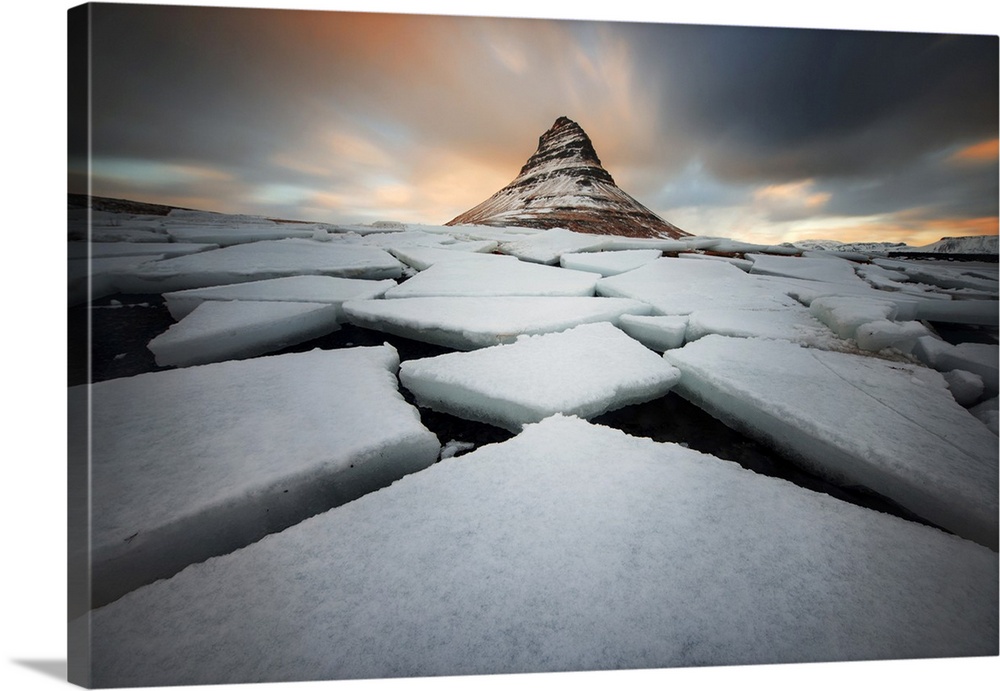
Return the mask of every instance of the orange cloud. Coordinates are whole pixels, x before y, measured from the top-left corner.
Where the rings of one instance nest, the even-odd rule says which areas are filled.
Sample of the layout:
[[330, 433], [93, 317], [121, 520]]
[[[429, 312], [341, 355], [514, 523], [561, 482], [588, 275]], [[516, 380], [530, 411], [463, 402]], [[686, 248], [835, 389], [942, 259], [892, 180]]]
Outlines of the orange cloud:
[[952, 155], [948, 160], [954, 163], [984, 163], [997, 160], [1000, 155], [1000, 139], [995, 138], [982, 141], [964, 148]]

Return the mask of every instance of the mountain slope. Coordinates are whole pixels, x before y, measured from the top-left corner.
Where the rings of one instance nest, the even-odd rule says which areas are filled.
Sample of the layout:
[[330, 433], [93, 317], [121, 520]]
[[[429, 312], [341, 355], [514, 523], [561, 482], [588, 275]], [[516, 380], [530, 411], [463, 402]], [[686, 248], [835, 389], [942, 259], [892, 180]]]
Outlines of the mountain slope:
[[660, 237], [677, 238], [691, 235], [656, 215], [617, 186], [612, 177], [603, 167], [589, 138], [577, 123], [561, 116], [539, 139], [538, 149], [528, 160], [515, 179], [488, 199], [445, 224], [456, 225], [522, 226], [546, 229], [560, 227], [580, 232], [638, 237]]

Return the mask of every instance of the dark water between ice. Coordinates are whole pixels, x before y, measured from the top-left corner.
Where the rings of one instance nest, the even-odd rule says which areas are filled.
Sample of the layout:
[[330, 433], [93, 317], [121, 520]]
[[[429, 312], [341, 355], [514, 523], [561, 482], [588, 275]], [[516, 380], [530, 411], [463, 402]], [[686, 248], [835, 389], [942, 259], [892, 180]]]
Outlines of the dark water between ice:
[[[610, 412], [592, 419], [594, 423], [617, 428], [633, 436], [649, 438], [661, 442], [673, 442], [733, 462], [758, 473], [784, 479], [811, 490], [825, 493], [846, 501], [922, 523], [927, 523], [894, 503], [864, 488], [837, 486], [803, 470], [782, 454], [730, 428], [673, 392], [659, 399]], [[69, 309], [69, 386], [88, 382], [87, 353], [88, 313], [91, 321], [90, 358], [91, 381], [96, 382], [166, 369], [157, 365], [146, 344], [174, 323], [160, 295], [115, 295]], [[303, 352], [318, 348], [329, 349], [392, 343], [403, 361], [452, 352], [446, 348], [345, 324], [338, 332], [274, 353]], [[442, 444], [452, 440], [471, 443], [477, 446], [504, 441], [514, 436], [512, 432], [487, 424], [467, 421], [450, 415], [420, 408], [421, 419], [426, 427], [436, 434]], [[412, 396], [401, 386], [400, 391], [410, 403], [414, 403]]]

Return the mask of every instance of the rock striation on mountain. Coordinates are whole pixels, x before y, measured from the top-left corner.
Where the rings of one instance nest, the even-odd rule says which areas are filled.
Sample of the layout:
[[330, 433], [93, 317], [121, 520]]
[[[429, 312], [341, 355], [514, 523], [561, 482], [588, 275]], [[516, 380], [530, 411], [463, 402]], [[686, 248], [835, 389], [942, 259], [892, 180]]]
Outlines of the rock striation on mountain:
[[590, 139], [579, 124], [564, 116], [558, 118], [550, 129], [540, 136], [537, 149], [514, 180], [485, 201], [451, 220], [446, 225], [518, 226], [547, 229], [559, 227], [579, 232], [636, 237], [675, 238], [691, 235], [657, 216], [617, 186], [612, 177], [603, 167]]

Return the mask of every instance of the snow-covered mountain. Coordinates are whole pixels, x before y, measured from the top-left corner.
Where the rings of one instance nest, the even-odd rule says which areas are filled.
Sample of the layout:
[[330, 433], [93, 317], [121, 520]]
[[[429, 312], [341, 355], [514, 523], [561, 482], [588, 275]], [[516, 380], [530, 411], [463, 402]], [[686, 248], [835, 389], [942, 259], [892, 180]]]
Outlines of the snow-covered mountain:
[[925, 246], [910, 248], [910, 251], [923, 251], [935, 253], [980, 254], [998, 254], [998, 235], [992, 235], [982, 236], [944, 237], [940, 240]]
[[953, 254], [998, 254], [998, 236], [994, 235], [981, 236], [945, 237], [938, 241], [924, 246], [910, 246], [903, 243], [879, 242], [860, 242], [846, 243], [834, 240], [812, 239], [796, 241], [793, 246], [806, 250], [826, 250], [830, 251], [874, 253], [903, 252], [919, 252]]
[[656, 215], [618, 187], [609, 172], [604, 169], [588, 136], [577, 123], [565, 117], [559, 117], [550, 129], [540, 136], [537, 150], [528, 160], [515, 179], [488, 199], [445, 224], [458, 225], [521, 226], [545, 229], [559, 227], [581, 232], [636, 237], [656, 237], [677, 238], [691, 235]]

